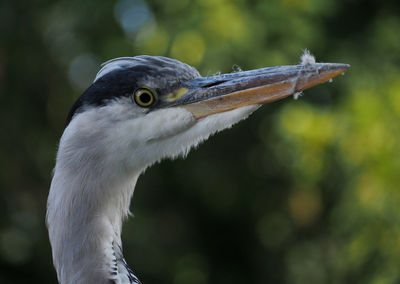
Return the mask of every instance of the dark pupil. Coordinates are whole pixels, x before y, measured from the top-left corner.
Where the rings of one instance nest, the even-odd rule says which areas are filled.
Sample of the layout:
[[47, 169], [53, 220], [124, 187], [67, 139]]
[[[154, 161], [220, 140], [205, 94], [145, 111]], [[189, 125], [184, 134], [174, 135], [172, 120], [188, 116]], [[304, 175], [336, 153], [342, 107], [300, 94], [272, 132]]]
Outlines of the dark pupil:
[[151, 100], [151, 98], [150, 94], [146, 93], [142, 93], [140, 96], [140, 101], [145, 104], [149, 103]]

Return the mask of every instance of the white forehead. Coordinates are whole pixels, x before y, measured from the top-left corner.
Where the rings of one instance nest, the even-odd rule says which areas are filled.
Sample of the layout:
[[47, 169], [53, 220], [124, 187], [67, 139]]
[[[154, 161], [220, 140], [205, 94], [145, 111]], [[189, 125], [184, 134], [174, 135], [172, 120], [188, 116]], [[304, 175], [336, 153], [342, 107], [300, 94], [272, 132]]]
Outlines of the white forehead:
[[128, 67], [132, 67], [141, 63], [143, 63], [140, 58], [136, 57], [121, 57], [113, 59], [107, 61], [101, 65], [102, 67], [95, 77], [94, 82], [95, 82], [100, 78], [106, 74], [116, 70]]
[[116, 70], [123, 69], [128, 69], [140, 65], [148, 66], [152, 68], [157, 72], [164, 75], [168, 74], [171, 76], [179, 77], [181, 79], [191, 79], [200, 76], [200, 75], [196, 69], [188, 65], [177, 60], [165, 57], [160, 56], [156, 56], [140, 55], [141, 56], [129, 57], [122, 57], [113, 59], [103, 63], [101, 69], [96, 76], [94, 82], [105, 75]]

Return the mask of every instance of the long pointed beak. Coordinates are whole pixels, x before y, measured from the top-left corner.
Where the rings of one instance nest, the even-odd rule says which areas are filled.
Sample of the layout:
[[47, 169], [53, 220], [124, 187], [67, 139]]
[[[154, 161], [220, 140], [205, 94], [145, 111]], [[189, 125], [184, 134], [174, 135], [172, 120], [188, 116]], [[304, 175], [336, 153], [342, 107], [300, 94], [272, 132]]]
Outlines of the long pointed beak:
[[235, 109], [243, 106], [267, 103], [284, 98], [291, 95], [324, 82], [346, 71], [351, 66], [347, 64], [329, 63], [315, 63], [317, 64], [301, 65], [283, 66], [232, 73], [208, 77], [200, 77], [183, 83], [181, 88], [173, 93], [166, 97], [165, 106], [178, 106], [183, 107], [192, 112], [195, 117], [199, 119], [214, 114]]

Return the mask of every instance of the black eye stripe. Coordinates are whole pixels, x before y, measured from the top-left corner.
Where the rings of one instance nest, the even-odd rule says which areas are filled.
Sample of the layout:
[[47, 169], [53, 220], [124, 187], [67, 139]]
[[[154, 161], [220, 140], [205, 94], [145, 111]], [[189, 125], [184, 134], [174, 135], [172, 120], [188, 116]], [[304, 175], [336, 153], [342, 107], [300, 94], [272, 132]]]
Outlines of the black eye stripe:
[[[108, 62], [103, 65], [104, 72], [97, 77], [95, 81], [78, 99], [71, 108], [66, 119], [66, 128], [77, 113], [83, 112], [89, 107], [97, 107], [104, 106], [118, 98], [125, 97], [129, 97], [133, 100], [134, 91], [142, 86], [140, 82], [150, 82], [151, 90], [155, 99], [153, 103], [146, 108], [153, 108], [159, 105], [158, 94], [167, 93], [177, 85], [186, 81], [200, 76], [197, 70], [188, 65], [172, 59], [163, 57], [141, 56], [115, 59]], [[105, 68], [107, 65], [120, 60], [119, 68]], [[162, 83], [159, 78], [163, 79]]]

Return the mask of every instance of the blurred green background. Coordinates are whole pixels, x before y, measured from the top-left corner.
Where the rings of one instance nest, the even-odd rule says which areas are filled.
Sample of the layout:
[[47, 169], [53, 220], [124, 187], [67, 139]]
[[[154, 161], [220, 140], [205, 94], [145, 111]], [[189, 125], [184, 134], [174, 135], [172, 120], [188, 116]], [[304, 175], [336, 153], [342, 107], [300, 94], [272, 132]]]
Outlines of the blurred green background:
[[288, 99], [266, 105], [244, 122], [213, 137], [184, 160], [166, 161], [151, 168], [139, 179], [131, 208], [135, 216], [125, 224], [123, 234], [125, 257], [143, 283], [201, 284], [214, 283], [400, 283], [400, 5], [398, 1], [316, 0], [244, 1], [184, 0], [52, 1], [48, 0], [26, 1], [4, 0], [0, 6], [0, 283], [56, 283], [44, 220], [46, 201], [58, 140], [62, 133], [67, 113], [74, 101], [92, 81], [102, 62], [115, 57], [144, 54], [169, 56], [194, 65], [204, 76], [239, 68], [250, 69], [278, 65], [297, 64], [304, 48], [309, 48], [319, 61], [349, 63], [352, 67], [344, 76], [307, 91], [299, 100]]

